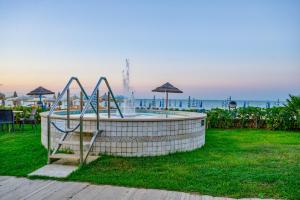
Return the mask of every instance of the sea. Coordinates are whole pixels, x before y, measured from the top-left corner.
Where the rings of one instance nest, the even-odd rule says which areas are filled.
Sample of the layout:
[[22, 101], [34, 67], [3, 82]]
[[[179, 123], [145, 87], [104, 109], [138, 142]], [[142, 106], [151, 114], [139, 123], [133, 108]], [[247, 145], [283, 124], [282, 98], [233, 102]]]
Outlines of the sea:
[[[169, 103], [168, 107], [170, 108], [185, 109], [193, 108], [194, 109], [202, 109], [209, 110], [215, 108], [228, 108], [228, 104], [230, 100], [231, 99], [221, 100], [211, 100], [191, 99], [169, 99]], [[281, 106], [285, 105], [286, 102], [277, 100], [275, 101], [257, 100], [234, 100], [237, 104], [237, 108], [242, 107], [249, 107], [270, 108], [276, 106]], [[140, 108], [164, 108], [165, 106], [165, 100], [163, 99], [135, 99], [135, 107]]]
[[[228, 104], [232, 99], [220, 100], [206, 100], [200, 99], [188, 98], [186, 99], [169, 99], [168, 101], [169, 103], [168, 108], [179, 109], [179, 110], [190, 109], [206, 110], [210, 110], [214, 108], [219, 108], [226, 109], [228, 108]], [[276, 106], [276, 107], [285, 105], [287, 101], [273, 100], [233, 100], [237, 103], [237, 108], [245, 107], [249, 107], [270, 108]], [[165, 99], [160, 99], [156, 98], [151, 99], [143, 98], [134, 98], [134, 108], [141, 108], [145, 109], [156, 108], [161, 109], [165, 108]], [[61, 108], [66, 108], [66, 101], [63, 101]], [[123, 106], [123, 101], [118, 101], [119, 106]], [[107, 107], [106, 102], [102, 102], [102, 106]], [[79, 105], [79, 101], [73, 104]]]

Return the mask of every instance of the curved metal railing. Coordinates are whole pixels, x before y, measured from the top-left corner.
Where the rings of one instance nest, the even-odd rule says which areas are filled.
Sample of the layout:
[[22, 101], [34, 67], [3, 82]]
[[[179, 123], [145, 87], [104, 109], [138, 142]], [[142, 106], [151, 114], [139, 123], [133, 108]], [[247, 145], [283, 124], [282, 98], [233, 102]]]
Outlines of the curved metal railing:
[[[87, 102], [85, 107], [82, 110], [80, 117], [80, 158], [80, 162], [83, 163], [85, 162], [88, 156], [90, 149], [89, 150], [85, 156], [85, 158], [83, 158], [83, 138], [82, 134], [83, 130], [83, 118], [90, 104], [91, 105], [92, 105], [92, 101], [94, 96], [96, 95], [96, 108], [97, 126], [97, 133], [99, 133], [101, 131], [99, 125], [99, 101], [98, 103], [99, 97], [99, 88], [101, 84], [102, 81], [104, 81], [109, 91], [108, 94], [108, 100], [110, 103], [110, 94], [118, 110], [121, 117], [122, 119], [123, 117], [123, 115], [116, 100], [109, 84], [106, 78], [104, 77], [100, 77], [90, 97]], [[108, 113], [110, 113], [110, 106], [108, 106]]]
[[[64, 95], [68, 90], [73, 81], [77, 81], [76, 82], [79, 86], [85, 97], [85, 98], [89, 99], [89, 98], [86, 92], [82, 86], [82, 85], [78, 79], [77, 77], [71, 77], [66, 85], [63, 90], [57, 98], [53, 105], [52, 105], [50, 110], [48, 114], [48, 116], [51, 116], [53, 113], [58, 104], [61, 100]], [[96, 110], [93, 105], [91, 105], [94, 111], [96, 111]]]
[[[96, 95], [99, 89], [99, 87], [102, 81], [104, 81], [114, 102], [121, 117], [122, 119], [123, 117], [123, 115], [115, 98], [112, 91], [110, 86], [106, 78], [104, 77], [100, 77], [100, 78], [97, 83], [91, 95], [90, 94], [91, 99], [90, 97], [87, 102], [87, 106], [85, 106], [81, 113], [80, 118], [81, 119], [83, 118], [87, 110], [89, 105], [94, 105], [92, 104], [92, 100], [94, 96], [95, 95]], [[96, 112], [97, 114], [97, 111]]]
[[[123, 115], [116, 100], [109, 84], [105, 77], [100, 77], [90, 96], [88, 96], [77, 77], [71, 77], [60, 95], [52, 106], [47, 116], [47, 123], [48, 141], [47, 139], [48, 145], [48, 162], [50, 162], [51, 148], [51, 124], [59, 131], [65, 133], [62, 137], [62, 142], [70, 132], [74, 132], [76, 129], [80, 128], [80, 163], [83, 164], [86, 160], [88, 156], [94, 141], [98, 133], [102, 131], [99, 126], [99, 88], [102, 81], [104, 81], [108, 90], [108, 117], [110, 117], [110, 94], [122, 119]], [[87, 111], [90, 105], [96, 113], [97, 121], [97, 131], [93, 138], [89, 149], [84, 158], [83, 157], [83, 118]], [[81, 89], [80, 102], [81, 111], [79, 119], [81, 121], [74, 128], [70, 129], [70, 108], [69, 104], [70, 98], [70, 92], [69, 88], [73, 81], [76, 81], [80, 88]], [[67, 91], [67, 129], [64, 130], [59, 127], [53, 122], [52, 123], [50, 118], [58, 104]], [[96, 109], [94, 106], [92, 101], [96, 94]], [[59, 143], [55, 149], [54, 154], [60, 148], [61, 144]], [[83, 94], [87, 100], [86, 104], [83, 106]]]
[[55, 128], [61, 132], [66, 133], [74, 132], [75, 130], [79, 128], [80, 124], [79, 122], [74, 128], [70, 129], [66, 129], [64, 130], [59, 127], [53, 122], [50, 123], [55, 127]]

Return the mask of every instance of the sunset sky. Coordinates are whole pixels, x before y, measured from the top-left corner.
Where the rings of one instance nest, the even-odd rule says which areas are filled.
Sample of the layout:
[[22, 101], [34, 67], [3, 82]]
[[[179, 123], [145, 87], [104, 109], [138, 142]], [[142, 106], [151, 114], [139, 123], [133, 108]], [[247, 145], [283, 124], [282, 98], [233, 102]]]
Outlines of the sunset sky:
[[121, 93], [122, 83], [122, 70], [125, 66], [125, 59], [129, 57], [131, 69], [131, 84], [137, 97], [150, 97], [154, 94], [150, 90], [168, 81], [184, 91], [183, 95], [176, 95], [172, 97], [185, 97], [189, 95], [203, 99], [224, 99], [231, 95], [234, 99], [267, 100], [285, 99], [289, 93], [300, 95], [300, 1], [282, 0], [223, 1], [219, 0], [195, 1], [88, 1], [59, 0], [47, 1], [16, 1], [0, 0], [0, 85], [0, 91], [9, 94], [16, 90], [20, 94], [26, 93], [40, 85], [56, 92], [61, 90], [71, 76], [77, 76], [87, 88], [91, 89], [100, 76], [106, 76], [117, 93]]

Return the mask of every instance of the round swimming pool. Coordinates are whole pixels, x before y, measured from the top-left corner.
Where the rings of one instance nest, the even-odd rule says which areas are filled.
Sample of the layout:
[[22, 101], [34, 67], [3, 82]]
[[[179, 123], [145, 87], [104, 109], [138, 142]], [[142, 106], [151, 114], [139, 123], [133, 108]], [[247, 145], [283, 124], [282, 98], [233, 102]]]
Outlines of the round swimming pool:
[[[92, 153], [97, 154], [101, 153], [105, 154], [121, 156], [150, 156], [163, 155], [175, 152], [188, 151], [198, 148], [205, 144], [205, 121], [206, 115], [199, 113], [175, 111], [140, 111], [135, 114], [121, 118], [117, 113], [112, 113], [109, 119], [106, 112], [100, 113], [100, 128], [104, 131], [97, 138], [93, 146]], [[96, 131], [96, 114], [92, 112], [85, 114], [83, 121], [84, 141], [90, 141], [91, 137], [91, 132]], [[55, 124], [65, 130], [66, 127], [66, 111], [56, 111], [51, 117], [51, 121], [57, 123]], [[67, 139], [74, 142], [70, 144], [64, 144], [62, 148], [70, 150], [79, 153], [79, 135], [75, 133], [70, 133]], [[41, 137], [43, 145], [47, 147], [47, 116], [48, 112], [42, 112], [41, 116], [42, 132]], [[51, 147], [53, 148], [57, 145], [58, 141], [62, 134], [51, 124]], [[75, 127], [79, 122], [79, 111], [71, 111], [70, 120], [71, 118], [70, 127]]]

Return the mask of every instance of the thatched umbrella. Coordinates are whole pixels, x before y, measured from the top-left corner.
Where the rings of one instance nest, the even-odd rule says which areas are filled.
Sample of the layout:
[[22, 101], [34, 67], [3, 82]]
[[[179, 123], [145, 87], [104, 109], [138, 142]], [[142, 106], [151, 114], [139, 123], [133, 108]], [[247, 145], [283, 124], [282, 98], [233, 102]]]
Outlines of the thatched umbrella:
[[40, 86], [41, 87], [39, 87], [32, 91], [27, 94], [28, 95], [35, 95], [39, 96], [40, 103], [42, 106], [42, 95], [44, 95], [55, 94], [55, 93], [51, 91]]
[[151, 90], [154, 92], [162, 92], [166, 93], [165, 109], [167, 110], [168, 108], [168, 93], [183, 93], [182, 91], [175, 87], [171, 84], [168, 82], [166, 83], [161, 86], [156, 88], [157, 89]]

